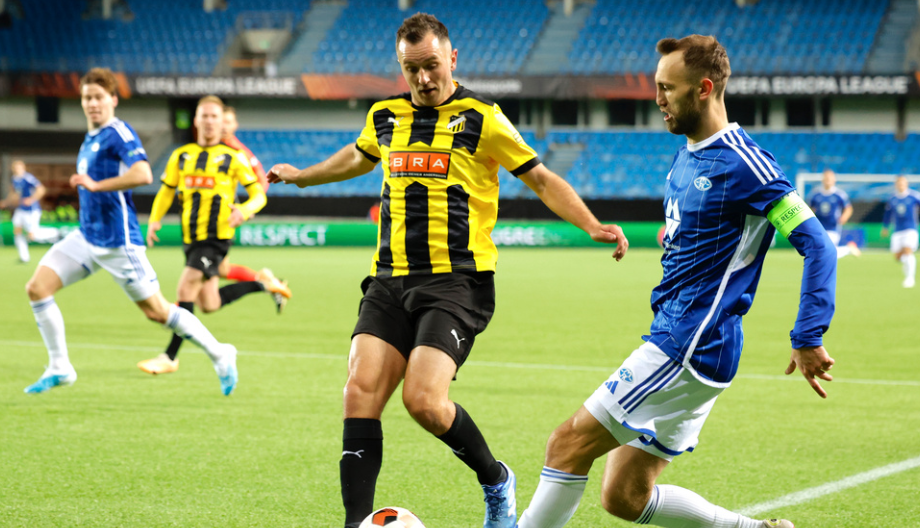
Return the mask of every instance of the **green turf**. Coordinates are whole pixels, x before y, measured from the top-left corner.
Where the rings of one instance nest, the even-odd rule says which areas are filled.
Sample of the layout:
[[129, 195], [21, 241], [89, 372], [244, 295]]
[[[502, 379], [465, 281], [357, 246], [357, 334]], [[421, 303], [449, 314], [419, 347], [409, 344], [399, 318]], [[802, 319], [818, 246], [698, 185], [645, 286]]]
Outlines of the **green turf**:
[[[179, 373], [153, 378], [134, 368], [137, 361], [154, 356], [167, 341], [167, 332], [148, 322], [104, 272], [58, 293], [79, 382], [35, 397], [21, 391], [38, 377], [47, 358], [22, 288], [44, 248], [33, 248], [33, 265], [14, 265], [14, 250], [0, 249], [0, 526], [262, 526], [341, 527], [342, 512], [338, 481], [341, 428], [341, 397], [350, 333], [356, 316], [360, 282], [369, 268], [371, 249], [233, 249], [232, 260], [256, 267], [267, 265], [290, 281], [296, 295], [282, 316], [276, 316], [267, 296], [248, 297], [220, 312], [201, 318], [219, 339], [235, 343], [240, 350], [240, 386], [230, 398], [223, 397], [209, 360], [186, 345]], [[802, 259], [789, 250], [770, 254], [753, 310], [746, 319], [746, 347], [738, 379], [719, 399], [694, 454], [678, 457], [660, 481], [689, 487], [726, 508], [741, 508], [920, 455], [914, 435], [920, 428], [920, 364], [916, 357], [919, 290], [901, 289], [900, 267], [885, 253], [841, 261], [837, 317], [825, 344], [838, 362], [828, 401], [816, 397], [802, 379], [779, 380], [789, 356], [788, 334], [795, 317]], [[650, 322], [649, 293], [661, 274], [655, 250], [632, 251], [623, 262], [614, 263], [606, 250], [503, 249], [500, 256], [496, 314], [450, 392], [476, 419], [498, 458], [507, 461], [518, 475], [518, 509], [524, 510], [536, 486], [546, 439], [639, 343]], [[396, 397], [384, 414], [385, 461], [378, 485], [377, 506], [398, 505], [414, 510], [430, 528], [481, 527], [483, 504], [473, 473], [412, 421]], [[920, 508], [916, 500], [920, 468], [771, 513], [791, 518], [801, 527], [920, 527]], [[602, 464], [596, 465], [572, 527], [631, 526], [607, 516], [599, 502]], [[149, 254], [170, 299], [183, 259], [176, 247], [151, 250]], [[903, 385], [849, 383], [845, 380], [907, 381]], [[581, 366], [578, 370], [554, 369], [553, 365]]]

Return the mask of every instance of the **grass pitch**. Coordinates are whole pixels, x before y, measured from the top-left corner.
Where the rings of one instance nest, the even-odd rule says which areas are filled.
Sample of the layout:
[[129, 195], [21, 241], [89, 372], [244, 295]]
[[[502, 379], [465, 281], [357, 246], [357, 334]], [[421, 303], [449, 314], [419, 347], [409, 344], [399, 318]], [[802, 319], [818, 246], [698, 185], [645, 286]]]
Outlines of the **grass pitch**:
[[[0, 248], [0, 516], [2, 526], [256, 526], [341, 527], [338, 466], [341, 444], [341, 391], [346, 375], [346, 356], [360, 296], [359, 283], [368, 271], [372, 249], [232, 249], [231, 260], [256, 268], [268, 265], [289, 281], [296, 295], [283, 315], [277, 317], [267, 296], [253, 295], [202, 319], [218, 338], [239, 347], [240, 384], [231, 398], [222, 397], [210, 362], [191, 345], [184, 346], [179, 372], [154, 378], [136, 369], [135, 363], [161, 352], [170, 334], [146, 320], [104, 272], [64, 290], [56, 296], [65, 318], [71, 357], [80, 377], [74, 386], [31, 397], [21, 390], [40, 376], [47, 357], [22, 288], [45, 249], [33, 247], [33, 265], [15, 265], [13, 248]], [[837, 315], [825, 344], [837, 362], [827, 402], [817, 397], [799, 375], [781, 376], [789, 357], [788, 333], [796, 315], [802, 260], [791, 250], [770, 253], [757, 298], [745, 322], [745, 351], [737, 380], [719, 399], [693, 454], [679, 456], [660, 480], [692, 488], [715, 503], [737, 510], [920, 455], [915, 435], [920, 428], [920, 365], [917, 358], [920, 291], [900, 288], [900, 268], [888, 254], [872, 253], [840, 261]], [[451, 396], [473, 415], [497, 457], [507, 462], [518, 474], [518, 513], [526, 507], [537, 484], [545, 442], [551, 430], [569, 416], [639, 343], [650, 322], [649, 296], [661, 273], [656, 250], [632, 250], [623, 262], [613, 262], [606, 250], [501, 249], [495, 317], [452, 387]], [[384, 461], [375, 504], [404, 506], [416, 512], [429, 528], [476, 527], [482, 524], [483, 499], [473, 473], [410, 419], [397, 394], [384, 414]], [[913, 469], [761, 515], [789, 517], [800, 527], [920, 527], [920, 469]], [[602, 463], [597, 463], [571, 527], [632, 526], [607, 516], [599, 502]], [[183, 262], [179, 248], [157, 248], [148, 253], [170, 300]]]

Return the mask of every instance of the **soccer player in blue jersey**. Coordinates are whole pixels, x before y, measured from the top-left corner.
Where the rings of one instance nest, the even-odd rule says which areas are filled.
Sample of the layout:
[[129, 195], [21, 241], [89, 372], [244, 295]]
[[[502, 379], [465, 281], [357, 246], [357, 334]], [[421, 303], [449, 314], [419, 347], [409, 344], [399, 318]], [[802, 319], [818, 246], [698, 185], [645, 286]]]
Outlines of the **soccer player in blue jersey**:
[[690, 490], [673, 485], [656, 485], [656, 479], [673, 458], [696, 447], [699, 433], [717, 397], [730, 384], [738, 367], [742, 346], [742, 317], [750, 309], [774, 229], [785, 235], [805, 259], [799, 312], [791, 337], [792, 352], [786, 375], [798, 368], [821, 398], [827, 395], [817, 379], [832, 380], [828, 372], [834, 362], [821, 343], [833, 315], [835, 298], [836, 252], [823, 227], [787, 179], [771, 154], [761, 149], [736, 123], [729, 124], [723, 97], [730, 69], [727, 53], [714, 37], [694, 35], [680, 39], [663, 39], [656, 45], [661, 57], [656, 74], [657, 100], [669, 132], [687, 136], [687, 145], [679, 149], [668, 174], [664, 204], [666, 219], [662, 281], [652, 292], [653, 323], [644, 341], [570, 419], [556, 429], [548, 441], [545, 466], [530, 505], [519, 520], [519, 528], [560, 528], [573, 516], [585, 488], [589, 470], [596, 459], [608, 453], [602, 488], [602, 506], [613, 515], [632, 522], [674, 528], [794, 528], [789, 520], [755, 520], [715, 506]]
[[0, 207], [14, 207], [12, 222], [14, 230], [14, 243], [17, 249], [20, 262], [27, 263], [31, 260], [28, 247], [29, 241], [50, 242], [57, 238], [57, 230], [52, 228], [40, 229], [41, 210], [40, 201], [46, 192], [45, 186], [33, 175], [26, 171], [26, 166], [22, 160], [14, 160], [11, 165], [12, 173], [12, 190], [6, 198], [0, 202]]
[[890, 197], [886, 205], [883, 220], [884, 229], [881, 236], [887, 236], [889, 231], [889, 225], [894, 224], [894, 229], [890, 241], [890, 250], [902, 265], [905, 278], [902, 284], [906, 289], [915, 287], [916, 263], [916, 258], [914, 254], [918, 249], [918, 211], [920, 211], [920, 193], [909, 188], [906, 177], [901, 176], [896, 179], [895, 184], [896, 193]]
[[836, 187], [836, 175], [831, 169], [826, 169], [822, 175], [822, 189], [814, 193], [809, 200], [809, 204], [816, 217], [828, 233], [829, 237], [836, 247], [838, 259], [851, 255], [858, 257], [862, 254], [856, 243], [850, 240], [845, 246], [840, 246], [843, 225], [847, 223], [853, 212], [853, 208], [846, 193]]
[[193, 314], [166, 301], [160, 291], [157, 276], [146, 257], [144, 238], [140, 231], [130, 189], [151, 183], [152, 175], [146, 154], [136, 133], [129, 125], [113, 116], [118, 102], [116, 93], [117, 81], [109, 69], [93, 68], [80, 80], [81, 102], [87, 121], [88, 132], [78, 154], [77, 171], [70, 179], [70, 185], [79, 190], [80, 228], [57, 243], [46, 253], [26, 287], [38, 327], [48, 351], [49, 365], [38, 381], [24, 389], [28, 393], [41, 393], [55, 387], [74, 383], [78, 376], [68, 357], [63, 316], [53, 297], [57, 291], [87, 277], [100, 269], [107, 271], [150, 320], [164, 324], [171, 330], [204, 349], [213, 362], [224, 394], [229, 395], [237, 383], [236, 350], [232, 345], [219, 343]]

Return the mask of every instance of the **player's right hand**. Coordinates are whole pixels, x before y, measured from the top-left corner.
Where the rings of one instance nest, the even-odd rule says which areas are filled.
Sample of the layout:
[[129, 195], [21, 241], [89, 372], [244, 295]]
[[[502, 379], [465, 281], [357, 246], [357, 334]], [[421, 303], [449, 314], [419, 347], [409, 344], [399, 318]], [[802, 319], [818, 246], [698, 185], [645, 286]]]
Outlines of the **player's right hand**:
[[835, 362], [829, 355], [822, 345], [815, 347], [805, 347], [798, 349], [793, 348], [789, 366], [785, 369], [785, 374], [788, 375], [798, 369], [806, 379], [816, 393], [823, 398], [827, 398], [827, 393], [820, 384], [816, 377], [826, 381], [832, 381], [833, 377], [828, 372], [833, 366]]
[[616, 243], [617, 247], [613, 256], [618, 262], [624, 257], [628, 249], [629, 243], [623, 232], [621, 227], [615, 224], [602, 224], [596, 231], [591, 233], [592, 240], [603, 243], [612, 244]]
[[161, 223], [157, 221], [149, 221], [147, 227], [146, 242], [148, 247], [153, 247], [154, 243], [160, 241], [156, 233], [161, 229]]
[[291, 165], [282, 163], [274, 165], [267, 174], [267, 179], [269, 183], [294, 183], [295, 180], [300, 171]]

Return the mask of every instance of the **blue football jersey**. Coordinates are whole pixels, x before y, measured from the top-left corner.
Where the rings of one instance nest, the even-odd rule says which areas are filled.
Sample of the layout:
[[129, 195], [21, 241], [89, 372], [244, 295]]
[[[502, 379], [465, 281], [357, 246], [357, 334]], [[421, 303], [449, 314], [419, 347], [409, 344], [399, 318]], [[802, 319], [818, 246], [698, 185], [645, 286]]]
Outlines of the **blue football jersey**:
[[[144, 241], [138, 223], [131, 190], [104, 192], [92, 192], [80, 187], [79, 192], [80, 209], [79, 214], [80, 228], [87, 241], [96, 246], [111, 248], [124, 246], [128, 244], [143, 245]], [[147, 156], [135, 131], [126, 123], [116, 118], [105, 126], [87, 133], [78, 155], [77, 171], [81, 174], [88, 174], [95, 182], [123, 175], [135, 162], [147, 160]]]
[[847, 193], [834, 187], [828, 191], [822, 190], [814, 193], [808, 202], [816, 217], [827, 231], [839, 231], [841, 226], [840, 221], [843, 212], [850, 203]]
[[19, 197], [19, 202], [16, 209], [28, 212], [40, 209], [40, 205], [37, 201], [30, 205], [24, 205], [22, 200], [33, 195], [41, 184], [35, 176], [27, 172], [19, 176], [13, 176], [12, 181], [13, 188]]
[[909, 229], [918, 230], [918, 211], [920, 211], [920, 193], [909, 188], [904, 194], [896, 194], [889, 198], [886, 204], [883, 221], [884, 225], [887, 226], [893, 222], [895, 226], [893, 231], [900, 231]]
[[663, 242], [665, 249], [661, 262], [663, 269], [663, 280], [652, 292], [651, 303], [654, 314], [650, 335], [644, 338], [694, 373], [698, 379], [718, 385], [727, 385], [737, 371], [743, 340], [741, 318], [751, 307], [761, 273], [763, 262], [775, 230], [766, 217], [774, 202], [795, 191], [770, 153], [763, 150], [735, 123], [703, 142], [681, 147], [674, 159], [668, 176], [664, 201], [666, 228]]

